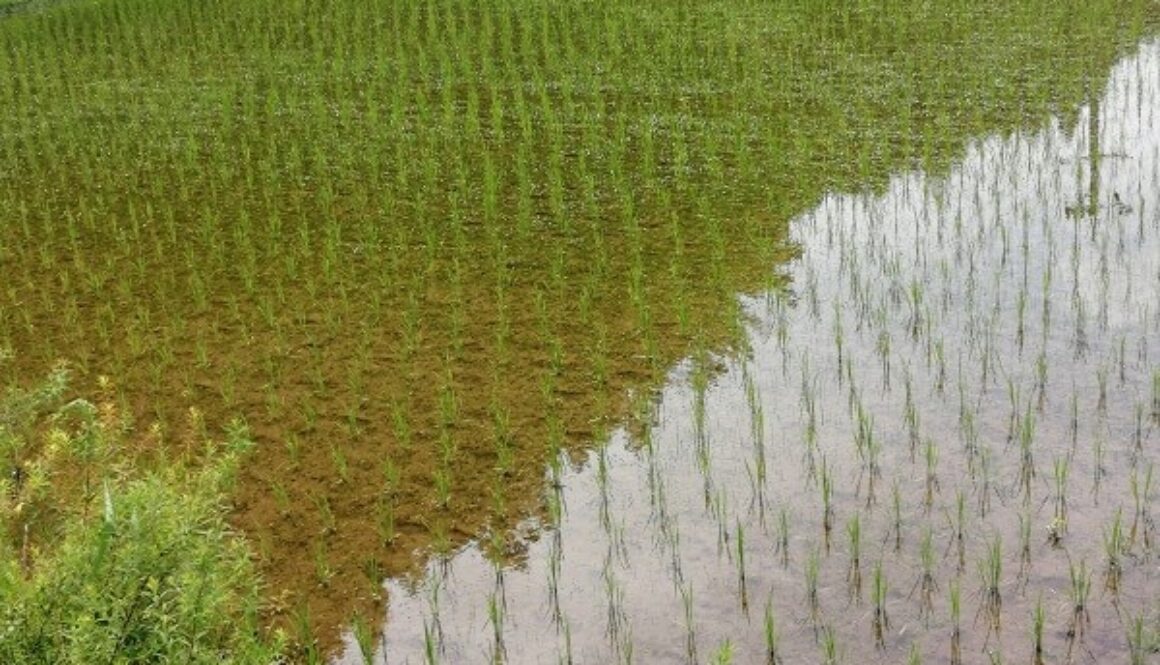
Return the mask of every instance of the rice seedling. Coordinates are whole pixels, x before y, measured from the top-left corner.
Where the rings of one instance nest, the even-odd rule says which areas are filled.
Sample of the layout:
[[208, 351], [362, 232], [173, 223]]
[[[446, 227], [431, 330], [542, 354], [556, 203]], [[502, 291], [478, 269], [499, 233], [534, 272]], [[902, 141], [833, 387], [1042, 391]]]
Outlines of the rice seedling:
[[395, 499], [390, 496], [381, 496], [376, 502], [376, 524], [378, 536], [381, 542], [388, 546], [392, 545], [397, 537], [396, 522], [396, 510]]
[[277, 481], [271, 481], [270, 489], [280, 513], [284, 515], [288, 514], [290, 507], [290, 502], [287, 490], [284, 483]]
[[[821, 12], [811, 7], [667, 7], [635, 4], [423, 3], [108, 3], [104, 1], [6, 17], [1, 28], [4, 108], [21, 109], [0, 132], [0, 154], [13, 165], [0, 184], [0, 260], [10, 271], [0, 296], [0, 343], [33, 349], [16, 374], [59, 352], [126, 379], [126, 401], [138, 419], [179, 423], [181, 404], [151, 396], [183, 362], [193, 366], [180, 381], [215, 422], [227, 409], [247, 413], [264, 437], [295, 443], [263, 448], [260, 465], [285, 483], [295, 521], [343, 535], [345, 553], [331, 543], [332, 566], [342, 569], [374, 548], [415, 547], [417, 560], [392, 551], [392, 575], [421, 565], [437, 538], [443, 551], [528, 519], [560, 531], [590, 505], [562, 498], [583, 450], [629, 418], [627, 392], [649, 393], [692, 348], [749, 354], [766, 394], [750, 398], [753, 450], [745, 450], [757, 512], [807, 483], [821, 484], [826, 552], [835, 518], [873, 504], [878, 470], [898, 462], [893, 445], [908, 436], [912, 455], [955, 425], [925, 398], [931, 387], [957, 390], [946, 364], [962, 358], [964, 445], [987, 441], [995, 413], [971, 383], [1007, 373], [1036, 385], [1036, 354], [1052, 363], [1034, 454], [1056, 455], [1062, 376], [1081, 376], [1046, 343], [1025, 359], [1005, 336], [1016, 326], [1018, 342], [1083, 334], [1093, 350], [1115, 343], [1089, 320], [1097, 307], [1121, 340], [1142, 334], [1116, 317], [1152, 295], [1115, 236], [1130, 219], [1091, 226], [1102, 238], [1072, 250], [1079, 267], [1046, 278], [1039, 262], [1055, 263], [1065, 230], [1050, 231], [1059, 182], [1029, 177], [1030, 204], [1007, 173], [1009, 164], [1037, 165], [1032, 126], [1054, 109], [1078, 142], [1086, 128], [1069, 114], [1118, 53], [1144, 29], [1139, 7], [1098, 2], [1079, 17], [1051, 6], [961, 8], [937, 17], [927, 11]], [[642, 539], [664, 522], [664, 568], [690, 588], [697, 572], [679, 565], [677, 515], [689, 550], [705, 529], [728, 527], [722, 553], [737, 560], [747, 586], [764, 579], [770, 547], [789, 563], [788, 510], [815, 511], [816, 502], [783, 508], [771, 531], [741, 527], [736, 493], [720, 480], [736, 470], [727, 413], [714, 411], [697, 430], [706, 506], [718, 506], [703, 526], [684, 505], [663, 433], [648, 472], [674, 488], [669, 498], [638, 502], [659, 516], [639, 529]], [[903, 368], [908, 396], [901, 430], [870, 430], [858, 462], [869, 485], [845, 490], [854, 463], [834, 456], [850, 421], [831, 419], [848, 388], [879, 426], [903, 395], [859, 393], [855, 379], [880, 370], [887, 387]], [[295, 587], [292, 571], [309, 569], [310, 551], [267, 516], [287, 504], [263, 485], [244, 488], [236, 523], [274, 545], [264, 567], [275, 588]], [[757, 339], [738, 336], [736, 293], [754, 293], [770, 280], [767, 247], [783, 244], [788, 219], [802, 252], [769, 320], [771, 364]], [[937, 471], [943, 482], [970, 463], [980, 514], [990, 521], [1013, 517], [987, 490], [1020, 459], [983, 445], [971, 460], [942, 445]], [[805, 433], [802, 466], [767, 463], [761, 427], [797, 417]], [[796, 346], [820, 334], [831, 342], [812, 350], [809, 403], [795, 416], [776, 374], [795, 375]], [[895, 549], [902, 553], [902, 520], [921, 502], [938, 511], [941, 488], [922, 477], [891, 493]], [[634, 542], [634, 493], [608, 488], [602, 523], [609, 539]], [[1094, 268], [1099, 254], [1116, 269], [1066, 307], [1035, 316]], [[1004, 145], [983, 179], [952, 164]], [[350, 595], [340, 574], [308, 601], [315, 610]], [[829, 199], [864, 203], [799, 224], [799, 212]], [[961, 567], [974, 536], [947, 502]], [[391, 458], [395, 477], [365, 484], [364, 462]], [[550, 538], [530, 539], [526, 567], [546, 583], [537, 562]], [[1121, 381], [1135, 389], [1140, 359], [1120, 353]], [[341, 611], [315, 612], [321, 635], [348, 623]], [[1117, 133], [1110, 117], [1134, 115], [1114, 104], [1096, 126], [1105, 142]], [[587, 620], [561, 624], [571, 640], [588, 649]], [[882, 198], [888, 173], [898, 175], [907, 196]], [[1104, 432], [1120, 431], [1113, 388]], [[359, 440], [326, 459], [336, 435]], [[1023, 255], [1007, 249], [1008, 234], [1023, 234]], [[1091, 510], [1070, 497], [1076, 525]], [[517, 618], [505, 616], [513, 655]], [[931, 168], [919, 181], [905, 172], [914, 165]], [[557, 566], [561, 594], [573, 571]], [[738, 632], [736, 656], [754, 653]], [[833, 639], [845, 641], [847, 621], [838, 620]], [[549, 493], [533, 487], [544, 467]], [[866, 191], [861, 200], [825, 192]], [[315, 505], [325, 495], [332, 518]]]
[[981, 613], [986, 615], [990, 630], [997, 633], [1001, 630], [1002, 598], [1001, 591], [1002, 563], [1001, 539], [997, 535], [987, 548], [986, 558], [978, 563], [981, 582], [981, 604], [976, 616]]
[[725, 639], [715, 652], [710, 662], [713, 665], [729, 665], [733, 663], [734, 651], [732, 643], [729, 639]]
[[765, 661], [766, 665], [777, 665], [781, 663], [782, 659], [780, 653], [780, 643], [781, 639], [779, 629], [777, 625], [771, 598], [767, 601], [763, 617], [763, 631], [765, 647]]
[[345, 453], [340, 446], [332, 444], [330, 447], [331, 462], [335, 470], [336, 475], [340, 482], [345, 483], [350, 483], [350, 470]]
[[435, 470], [433, 476], [433, 483], [436, 494], [435, 506], [442, 510], [446, 510], [450, 507], [452, 486], [451, 473], [446, 462]]
[[329, 497], [325, 495], [316, 495], [313, 498], [322, 526], [323, 535], [334, 534], [337, 530], [337, 522]]
[[336, 572], [330, 563], [327, 549], [324, 540], [319, 540], [315, 542], [313, 549], [313, 558], [315, 579], [318, 586], [324, 588], [329, 587], [331, 580], [335, 577]]
[[313, 633], [309, 611], [305, 606], [299, 605], [296, 609], [294, 615], [296, 649], [306, 663], [322, 663], [322, 657], [316, 640]]

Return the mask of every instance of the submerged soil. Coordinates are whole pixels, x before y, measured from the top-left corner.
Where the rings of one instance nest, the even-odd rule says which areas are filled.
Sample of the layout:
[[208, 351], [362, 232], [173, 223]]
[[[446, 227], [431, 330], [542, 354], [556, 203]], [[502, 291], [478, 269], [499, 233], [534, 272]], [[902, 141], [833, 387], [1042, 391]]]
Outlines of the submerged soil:
[[800, 293], [798, 308], [832, 273], [779, 271], [807, 245], [790, 234], [790, 221], [837, 190], [886, 189], [891, 174], [916, 165], [944, 174], [972, 136], [1036, 125], [1054, 109], [1073, 127], [1080, 103], [1098, 93], [1108, 67], [1155, 19], [1155, 3], [1091, 4], [1085, 17], [1051, 3], [912, 8], [820, 13], [814, 6], [691, 8], [649, 3], [297, 3], [212, 1], [203, 3], [99, 2], [9, 17], [0, 27], [3, 106], [16, 110], [0, 130], [0, 265], [0, 346], [15, 357], [0, 368], [13, 383], [40, 376], [60, 358], [76, 368], [84, 395], [109, 376], [122, 413], [134, 414], [143, 464], [155, 457], [157, 437], [179, 444], [190, 430], [221, 431], [238, 418], [258, 443], [234, 497], [234, 523], [251, 541], [269, 589], [268, 622], [293, 634], [300, 655], [339, 647], [341, 630], [357, 614], [376, 625], [383, 609], [383, 585], [472, 543], [486, 542], [487, 559], [516, 566], [529, 560], [540, 524], [558, 519], [551, 489], [623, 425], [638, 438], [654, 426], [652, 410], [674, 366], [693, 356], [700, 382], [725, 369], [764, 314], [743, 309], [737, 294]]

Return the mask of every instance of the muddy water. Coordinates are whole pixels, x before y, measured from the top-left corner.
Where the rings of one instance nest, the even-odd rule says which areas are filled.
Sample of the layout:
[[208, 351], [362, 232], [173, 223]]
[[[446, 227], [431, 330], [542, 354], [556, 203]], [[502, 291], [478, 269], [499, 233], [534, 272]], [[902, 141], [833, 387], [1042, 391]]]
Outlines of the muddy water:
[[[512, 663], [704, 662], [728, 649], [736, 662], [761, 662], [768, 656], [764, 617], [773, 616], [782, 662], [824, 662], [830, 647], [840, 661], [903, 662], [913, 648], [925, 663], [950, 661], [956, 622], [960, 629], [962, 662], [1033, 660], [1032, 614], [1041, 602], [1045, 661], [1129, 662], [1129, 627], [1137, 617], [1155, 631], [1160, 593], [1158, 480], [1145, 493], [1146, 478], [1158, 460], [1160, 371], [1160, 42], [1152, 41], [1114, 68], [1105, 87], [1066, 125], [1058, 121], [1040, 131], [980, 138], [946, 176], [901, 173], [879, 195], [832, 195], [792, 224], [803, 255], [788, 267], [791, 289], [747, 300], [750, 352], [743, 358], [690, 359], [674, 367], [643, 435], [616, 432], [566, 473], [547, 501], [561, 510], [526, 526], [526, 551], [512, 564], [495, 564], [476, 544], [430, 562], [422, 576], [389, 580], [384, 635], [375, 656], [388, 662], [482, 662], [495, 656]], [[1106, 589], [1107, 536], [1118, 513], [1123, 526], [1118, 592]], [[879, 563], [885, 582], [881, 644], [876, 646], [874, 572]], [[1090, 575], [1090, 594], [1079, 613], [1071, 572]], [[860, 524], [860, 565], [852, 567], [851, 523]], [[986, 581], [988, 554], [998, 551], [998, 585]], [[922, 541], [928, 531], [930, 584], [924, 593]], [[961, 589], [961, 615], [953, 619], [950, 590]], [[816, 606], [807, 587], [811, 561], [816, 563]], [[339, 662], [359, 662], [353, 637]], [[829, 518], [822, 497], [831, 488]]]

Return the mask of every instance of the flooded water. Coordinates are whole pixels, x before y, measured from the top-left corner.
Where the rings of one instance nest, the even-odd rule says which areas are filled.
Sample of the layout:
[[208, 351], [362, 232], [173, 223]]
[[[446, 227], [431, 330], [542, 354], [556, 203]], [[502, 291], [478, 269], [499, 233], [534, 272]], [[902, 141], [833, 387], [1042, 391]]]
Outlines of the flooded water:
[[[1042, 658], [1048, 662], [1156, 662], [1157, 654], [1131, 636], [1139, 619], [1146, 639], [1160, 615], [1156, 464], [1160, 403], [1160, 42], [1150, 41], [1115, 67], [1105, 85], [1074, 118], [1035, 131], [978, 138], [948, 174], [900, 173], [878, 194], [833, 194], [791, 224], [803, 254], [787, 266], [788, 288], [746, 298], [749, 352], [737, 357], [687, 359], [673, 368], [648, 424], [634, 436], [620, 429], [566, 471], [548, 496], [548, 516], [528, 522], [514, 561], [500, 563], [476, 542], [430, 562], [423, 574], [388, 580], [384, 636], [376, 647], [376, 662], [702, 662], [731, 653], [734, 662], [902, 662], [910, 655], [928, 662], [1035, 662], [1035, 613], [1041, 609]], [[360, 662], [353, 638], [338, 662]]]
[[[766, 605], [780, 630], [783, 659], [866, 643], [873, 627], [872, 574], [879, 558], [888, 584], [882, 658], [897, 659], [917, 635], [924, 650], [947, 637], [949, 582], [961, 576], [964, 648], [977, 657], [978, 560], [1000, 533], [1002, 632], [991, 644], [1017, 643], [1040, 585], [1056, 654], [1066, 621], [1065, 554], [1103, 576], [1101, 534], [1120, 505], [1124, 532], [1122, 622], [1154, 610], [1130, 599], [1150, 573], [1144, 555], [1146, 479], [1153, 428], [1155, 251], [1149, 144], [1151, 59], [1141, 59], [1105, 85], [1110, 66], [1160, 25], [1156, 2], [898, 4], [717, 3], [412, 0], [195, 2], [30, 0], [0, 24], [0, 191], [0, 385], [33, 386], [60, 364], [71, 372], [70, 395], [110, 403], [125, 421], [115, 466], [139, 476], [205, 453], [206, 441], [245, 434], [254, 442], [228, 499], [232, 526], [250, 545], [263, 587], [262, 625], [287, 635], [287, 659], [309, 661], [334, 652], [344, 628], [358, 624], [364, 648], [382, 624], [392, 659], [478, 660], [497, 650], [511, 660], [574, 660], [710, 658], [727, 640], [742, 661], [762, 646]], [[51, 493], [7, 522], [9, 547], [49, 553], [59, 537], [56, 500], [84, 487], [76, 471], [53, 474]], [[1122, 639], [1095, 610], [1085, 644]], [[52, 451], [44, 446], [0, 459], [9, 474]], [[912, 592], [929, 527], [927, 591]], [[1018, 578], [1023, 522], [1034, 572]], [[1046, 546], [1044, 532], [1059, 510], [1059, 550]], [[1066, 463], [1067, 515], [1053, 488]], [[816, 572], [817, 607], [807, 602], [806, 571]], [[860, 604], [847, 589], [846, 576], [863, 578]], [[851, 533], [859, 534], [858, 570], [851, 568]], [[1036, 134], [1054, 110], [1062, 127]]]

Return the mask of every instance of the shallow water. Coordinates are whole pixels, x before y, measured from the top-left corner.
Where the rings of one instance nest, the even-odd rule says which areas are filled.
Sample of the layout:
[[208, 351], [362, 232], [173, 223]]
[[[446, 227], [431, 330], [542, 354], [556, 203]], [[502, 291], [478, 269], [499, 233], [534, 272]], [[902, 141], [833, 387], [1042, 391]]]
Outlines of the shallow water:
[[[0, 29], [0, 96], [11, 111], [0, 132], [0, 383], [17, 386], [38, 381], [60, 360], [73, 370], [75, 396], [99, 395], [125, 417], [124, 465], [142, 474], [244, 425], [255, 443], [230, 497], [233, 525], [251, 544], [266, 591], [262, 622], [290, 635], [290, 659], [331, 651], [343, 626], [382, 614], [383, 577], [408, 575], [475, 538], [507, 560], [535, 562], [520, 539], [541, 537], [550, 517], [544, 468], [557, 459], [578, 464], [621, 423], [631, 432], [682, 357], [743, 347], [742, 303], [755, 313], [753, 334], [778, 335], [779, 309], [737, 298], [798, 279], [784, 306], [788, 385], [799, 383], [802, 330], [790, 318], [828, 305], [809, 292], [825, 273], [773, 269], [797, 254], [787, 224], [833, 192], [888, 187], [890, 174], [912, 167], [943, 175], [974, 136], [1040, 125], [1054, 108], [1071, 117], [1115, 60], [1160, 23], [1160, 4], [1105, 0], [1074, 7], [1049, 2], [851, 5], [838, 11], [813, 3], [716, 3], [363, 0], [348, 2], [106, 0], [46, 3], [48, 10], [11, 15]], [[725, 442], [729, 359], [703, 359], [673, 373], [678, 382], [719, 380], [709, 397], [709, 445], [696, 446], [720, 520], [736, 528], [749, 481], [722, 479], [744, 467]], [[775, 524], [783, 501], [788, 521], [817, 520], [816, 483], [798, 504], [784, 501], [801, 470], [772, 463], [801, 407], [796, 398], [784, 404], [793, 420], [769, 406], [761, 444], [740, 459], [769, 465], [761, 496]], [[814, 464], [827, 452], [840, 490], [850, 474], [835, 457], [852, 449], [837, 404], [822, 410]], [[55, 509], [29, 510], [8, 531], [50, 551], [58, 526]], [[868, 366], [850, 345], [865, 414], [873, 412]], [[67, 503], [69, 474], [61, 474], [44, 503]], [[766, 401], [779, 395], [755, 364], [752, 374]], [[670, 447], [680, 418], [665, 416], [662, 440]], [[688, 395], [668, 398], [664, 413], [690, 408]], [[922, 432], [946, 432], [940, 420], [925, 416]], [[886, 416], [876, 415], [878, 441], [887, 442]], [[809, 540], [793, 540], [799, 569]], [[810, 389], [843, 397], [847, 384]], [[841, 535], [849, 512], [836, 512], [833, 529]], [[945, 454], [943, 486], [958, 469]], [[826, 367], [821, 343], [810, 376]]]
[[[429, 563], [424, 576], [389, 580], [385, 632], [375, 657], [391, 662], [422, 662], [428, 646], [442, 662], [479, 662], [497, 656], [508, 662], [705, 662], [728, 643], [736, 663], [767, 658], [764, 618], [770, 607], [784, 663], [821, 660], [828, 632], [840, 659], [900, 663], [914, 646], [925, 662], [946, 662], [951, 654], [950, 587], [960, 585], [963, 662], [1032, 659], [1031, 614], [1041, 599], [1047, 661], [1127, 662], [1129, 624], [1138, 616], [1155, 625], [1160, 594], [1156, 480], [1145, 496], [1145, 479], [1156, 462], [1160, 385], [1160, 42], [1150, 41], [1115, 67], [1100, 97], [1066, 127], [1058, 121], [1040, 131], [980, 138], [947, 175], [897, 174], [881, 194], [831, 195], [791, 226], [803, 255], [787, 268], [791, 290], [743, 299], [750, 321], [747, 357], [689, 360], [674, 368], [643, 436], [618, 431], [563, 476], [559, 520], [528, 524], [525, 548], [512, 564], [495, 564], [474, 544]], [[1106, 533], [1119, 510], [1126, 535], [1118, 595], [1105, 589]], [[1091, 589], [1082, 639], [1068, 640], [1075, 614], [1068, 565], [1089, 570]], [[994, 543], [1000, 548], [998, 629], [991, 631], [981, 566]], [[875, 648], [873, 577], [879, 561], [887, 584], [882, 644]], [[933, 557], [929, 615], [923, 612], [920, 541], [929, 528]], [[849, 523], [859, 516], [861, 597], [852, 586]], [[813, 556], [817, 563], [817, 609], [811, 611], [805, 573]], [[832, 482], [831, 532], [827, 543], [821, 487]], [[353, 636], [339, 662], [359, 662]]]

